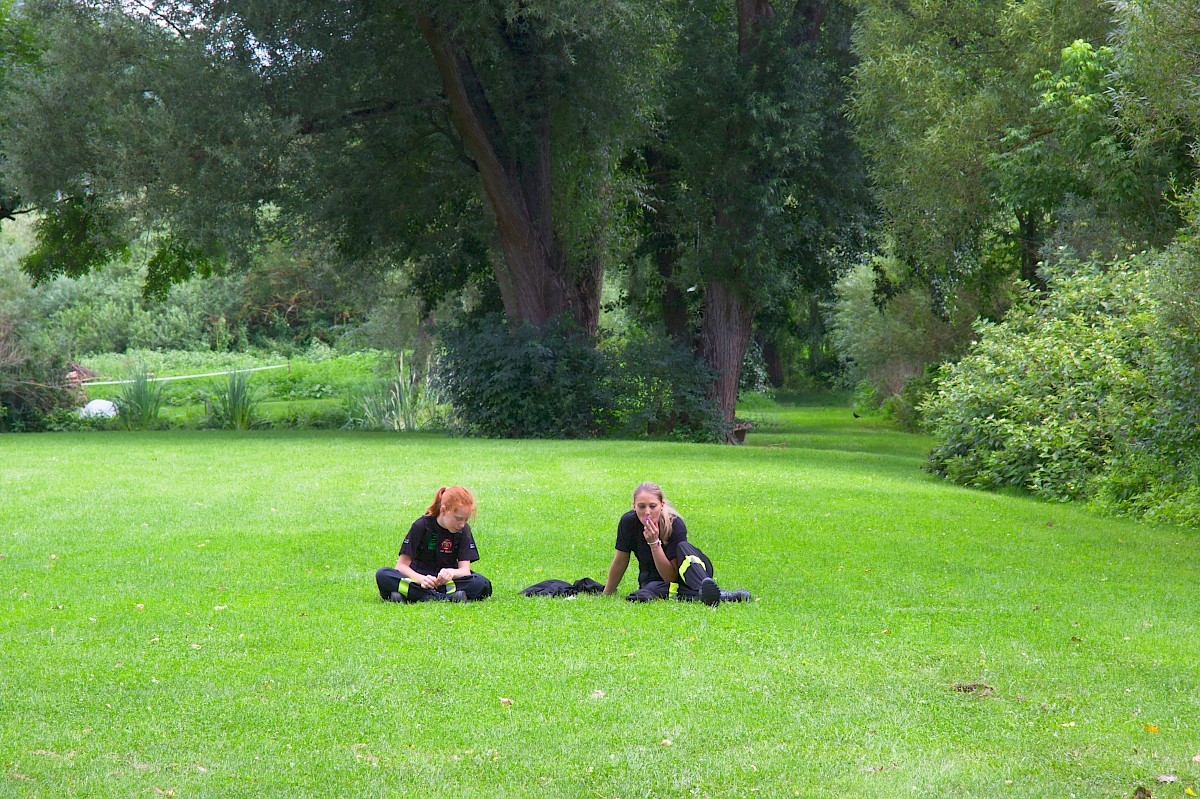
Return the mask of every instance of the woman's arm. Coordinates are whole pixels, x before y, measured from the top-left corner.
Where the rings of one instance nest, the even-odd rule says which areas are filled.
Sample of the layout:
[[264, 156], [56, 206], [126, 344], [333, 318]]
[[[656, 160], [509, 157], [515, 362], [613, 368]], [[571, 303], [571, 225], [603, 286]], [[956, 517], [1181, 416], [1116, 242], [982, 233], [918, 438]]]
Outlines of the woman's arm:
[[422, 588], [431, 589], [438, 587], [437, 577], [430, 575], [424, 575], [417, 571], [411, 567], [412, 557], [405, 554], [401, 554], [396, 563], [396, 569]]
[[610, 566], [605, 586], [603, 592], [604, 595], [610, 595], [614, 593], [621, 581], [630, 561], [630, 553], [617, 550]]
[[678, 563], [667, 558], [663, 549], [663, 545], [660, 537], [659, 520], [653, 518], [645, 520], [643, 533], [646, 541], [650, 548], [656, 569], [664, 581], [670, 583], [679, 581]]
[[679, 582], [678, 562], [668, 559], [665, 555], [661, 541], [656, 539], [655, 541], [650, 543], [650, 547], [656, 569], [665, 582]]

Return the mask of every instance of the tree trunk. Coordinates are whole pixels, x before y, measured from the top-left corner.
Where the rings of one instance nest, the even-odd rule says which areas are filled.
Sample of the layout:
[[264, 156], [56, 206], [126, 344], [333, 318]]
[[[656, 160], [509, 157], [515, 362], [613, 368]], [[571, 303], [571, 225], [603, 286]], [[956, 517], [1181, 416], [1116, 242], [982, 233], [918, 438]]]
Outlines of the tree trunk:
[[[732, 425], [735, 414], [740, 375], [753, 324], [754, 308], [747, 302], [728, 284], [722, 281], [712, 281], [706, 287], [703, 325], [701, 335], [702, 355], [717, 373], [712, 392], [726, 423]], [[732, 443], [734, 439], [731, 434], [726, 440]]]
[[598, 324], [603, 269], [590, 264], [576, 276], [558, 242], [554, 226], [552, 207], [549, 101], [545, 95], [527, 97], [524, 112], [535, 132], [530, 152], [508, 153], [498, 118], [469, 56], [440, 23], [427, 14], [418, 14], [418, 23], [438, 69], [454, 126], [478, 171], [486, 200], [495, 220], [503, 259], [493, 263], [507, 315], [511, 321], [541, 324], [564, 312], [570, 314], [583, 332], [594, 336]]
[[1017, 214], [1018, 224], [1018, 239], [1021, 262], [1020, 273], [1021, 278], [1039, 291], [1044, 292], [1048, 287], [1046, 282], [1039, 272], [1039, 258], [1041, 246], [1040, 221], [1041, 214], [1036, 211], [1025, 211]]
[[779, 388], [783, 386], [785, 377], [782, 351], [775, 340], [765, 338], [760, 335], [758, 339], [762, 351], [769, 384], [774, 388]]

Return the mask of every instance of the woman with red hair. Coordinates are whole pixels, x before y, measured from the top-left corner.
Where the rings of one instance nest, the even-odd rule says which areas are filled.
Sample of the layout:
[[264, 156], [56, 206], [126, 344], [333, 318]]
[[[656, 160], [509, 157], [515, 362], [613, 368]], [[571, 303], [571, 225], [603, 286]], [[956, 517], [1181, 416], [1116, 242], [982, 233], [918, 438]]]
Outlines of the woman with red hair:
[[395, 568], [380, 568], [375, 575], [381, 599], [396, 602], [448, 601], [480, 600], [492, 595], [492, 585], [487, 578], [472, 571], [471, 564], [480, 557], [468, 522], [475, 512], [475, 500], [469, 490], [461, 486], [439, 487], [432, 503], [423, 515], [413, 523], [401, 546]]

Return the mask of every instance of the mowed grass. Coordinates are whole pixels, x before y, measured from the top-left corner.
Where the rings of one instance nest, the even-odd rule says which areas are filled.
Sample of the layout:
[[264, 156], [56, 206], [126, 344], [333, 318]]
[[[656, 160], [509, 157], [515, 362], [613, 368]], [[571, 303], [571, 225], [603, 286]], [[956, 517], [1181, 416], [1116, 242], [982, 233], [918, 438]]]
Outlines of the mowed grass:
[[[712, 797], [785, 796], [1128, 797], [1141, 784], [1161, 798], [1200, 792], [1200, 607], [1197, 576], [1200, 548], [1196, 532], [1103, 519], [1074, 508], [954, 487], [920, 471], [929, 440], [886, 430], [837, 408], [809, 407], [775, 413], [776, 427], [739, 448], [639, 442], [480, 441], [432, 436], [326, 432], [181, 432], [0, 436], [0, 797]], [[748, 587], [757, 601], [712, 609], [682, 602], [635, 605], [616, 598], [527, 599], [518, 590], [546, 578], [604, 580], [620, 516], [637, 481], [661, 482], [726, 587]], [[468, 484], [480, 502], [474, 529], [496, 595], [483, 603], [403, 606], [380, 602], [373, 581], [439, 484]], [[636, 587], [632, 566], [621, 591]]]

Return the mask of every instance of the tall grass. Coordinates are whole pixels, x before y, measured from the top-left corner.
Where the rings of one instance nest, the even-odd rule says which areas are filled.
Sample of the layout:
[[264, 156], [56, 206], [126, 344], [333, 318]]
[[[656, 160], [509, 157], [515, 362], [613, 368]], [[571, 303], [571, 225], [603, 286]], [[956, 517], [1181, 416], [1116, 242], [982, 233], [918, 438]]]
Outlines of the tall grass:
[[258, 396], [250, 385], [249, 375], [245, 372], [229, 371], [224, 385], [205, 402], [210, 425], [221, 429], [246, 430], [252, 429], [257, 421]]
[[440, 399], [437, 391], [430, 387], [429, 380], [414, 372], [409, 361], [401, 353], [397, 361], [397, 372], [389, 379], [366, 390], [351, 399], [352, 413], [351, 423], [355, 427], [371, 430], [413, 431], [433, 426], [440, 414]]
[[117, 421], [120, 426], [129, 430], [146, 430], [158, 425], [159, 412], [163, 403], [163, 395], [162, 384], [152, 380], [146, 369], [142, 366], [135, 374], [131, 381], [120, 385], [119, 394], [115, 400], [118, 412]]

